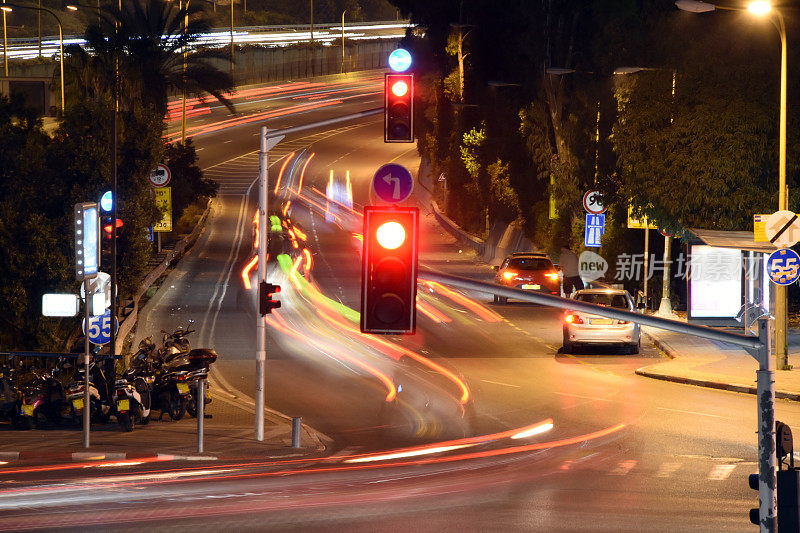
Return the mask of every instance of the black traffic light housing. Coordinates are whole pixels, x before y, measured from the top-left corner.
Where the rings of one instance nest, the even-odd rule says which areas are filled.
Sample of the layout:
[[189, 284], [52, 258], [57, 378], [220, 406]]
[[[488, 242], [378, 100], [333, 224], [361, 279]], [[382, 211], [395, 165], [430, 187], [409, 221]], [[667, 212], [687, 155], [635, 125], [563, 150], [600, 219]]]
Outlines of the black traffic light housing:
[[367, 206], [364, 210], [364, 222], [362, 276], [361, 331], [365, 333], [400, 334], [411, 334], [415, 332], [416, 320], [417, 266], [419, 212], [417, 208], [387, 206]]
[[414, 86], [413, 74], [385, 73], [385, 106], [384, 110], [385, 120], [385, 142], [414, 143], [413, 118]]
[[[112, 239], [114, 236], [114, 224], [112, 223], [113, 217], [111, 216], [102, 216], [102, 232], [106, 239]], [[123, 221], [117, 217], [116, 221], [117, 235], [118, 237], [119, 228], [123, 227]]]
[[272, 284], [262, 281], [259, 285], [259, 314], [262, 316], [272, 313], [272, 310], [281, 307], [281, 302], [273, 299], [273, 294], [278, 293], [282, 290], [279, 285]]

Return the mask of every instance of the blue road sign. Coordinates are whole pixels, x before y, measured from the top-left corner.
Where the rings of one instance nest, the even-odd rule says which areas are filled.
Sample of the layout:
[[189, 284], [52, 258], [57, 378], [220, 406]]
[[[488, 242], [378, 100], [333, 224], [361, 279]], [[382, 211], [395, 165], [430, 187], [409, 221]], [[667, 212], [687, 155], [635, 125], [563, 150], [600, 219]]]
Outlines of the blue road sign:
[[[101, 345], [107, 344], [110, 340], [111, 334], [111, 318], [110, 309], [106, 309], [105, 314], [98, 316], [93, 316], [89, 317], [89, 339], [92, 344]], [[85, 318], [82, 322], [83, 331], [86, 333], [86, 321]], [[118, 329], [119, 325], [118, 320], [115, 319], [115, 333]]]
[[586, 213], [585, 234], [585, 247], [601, 247], [601, 240], [604, 233], [605, 225], [605, 214], [590, 214]]
[[800, 256], [794, 250], [787, 248], [777, 250], [770, 255], [767, 261], [767, 271], [770, 278], [773, 282], [779, 285], [789, 285], [797, 280], [800, 275]]
[[380, 200], [387, 203], [398, 203], [403, 201], [409, 197], [413, 189], [414, 184], [412, 175], [406, 168], [398, 164], [390, 163], [384, 165], [378, 169], [373, 178], [373, 189]]
[[389, 56], [388, 61], [390, 68], [396, 72], [403, 72], [409, 69], [413, 61], [411, 55], [406, 49], [395, 49]]

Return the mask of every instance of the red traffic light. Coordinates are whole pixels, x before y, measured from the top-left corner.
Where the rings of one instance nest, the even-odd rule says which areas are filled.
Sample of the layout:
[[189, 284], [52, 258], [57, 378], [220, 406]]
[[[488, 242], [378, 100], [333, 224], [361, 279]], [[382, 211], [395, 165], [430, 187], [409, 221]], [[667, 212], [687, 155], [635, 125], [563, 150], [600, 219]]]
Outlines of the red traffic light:
[[415, 332], [418, 240], [418, 208], [409, 208], [367, 206], [364, 211], [364, 223], [361, 322], [361, 331], [367, 333], [384, 333], [388, 334], [411, 333]]
[[[107, 238], [111, 239], [114, 228], [111, 221], [111, 217], [105, 217], [103, 220], [103, 228], [102, 226], [103, 231], [106, 235]], [[117, 229], [123, 227], [123, 221], [117, 217], [115, 225]]]
[[385, 78], [385, 142], [414, 142], [413, 127], [413, 74], [392, 74], [386, 73]]
[[277, 300], [273, 300], [273, 294], [281, 293], [281, 289], [279, 285], [272, 284], [262, 281], [259, 285], [259, 315], [264, 316], [267, 314], [271, 314], [273, 309], [280, 308], [281, 306], [281, 302]]

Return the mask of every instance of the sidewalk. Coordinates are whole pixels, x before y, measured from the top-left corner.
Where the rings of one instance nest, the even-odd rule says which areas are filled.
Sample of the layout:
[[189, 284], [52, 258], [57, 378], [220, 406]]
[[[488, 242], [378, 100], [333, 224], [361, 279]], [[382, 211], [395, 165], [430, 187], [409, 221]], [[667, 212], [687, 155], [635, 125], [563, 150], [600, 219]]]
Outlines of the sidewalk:
[[[636, 373], [645, 377], [751, 394], [756, 394], [756, 372], [759, 363], [741, 347], [698, 337], [644, 326], [641, 331], [661, 350], [668, 356], [670, 360], [638, 369]], [[800, 401], [800, 330], [789, 330], [788, 338], [789, 364], [793, 366], [793, 370], [776, 370], [775, 375], [776, 398], [780, 398]]]

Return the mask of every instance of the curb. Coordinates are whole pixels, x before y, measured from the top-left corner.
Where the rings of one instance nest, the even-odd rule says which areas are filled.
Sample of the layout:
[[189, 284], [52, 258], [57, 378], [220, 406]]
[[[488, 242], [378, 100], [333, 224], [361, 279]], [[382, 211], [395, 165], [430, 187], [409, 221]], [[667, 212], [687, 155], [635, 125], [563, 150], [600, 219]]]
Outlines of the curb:
[[[650, 371], [646, 369], [653, 365], [649, 365], [635, 370], [635, 374], [648, 378], [684, 384], [748, 394], [757, 395], [757, 389], [755, 386], [738, 384], [719, 381], [692, 378]], [[656, 347], [666, 354], [670, 359], [674, 360], [679, 357], [676, 351], [667, 344], [651, 335], [647, 332], [643, 332], [653, 343]], [[786, 391], [775, 390], [775, 399], [785, 399], [795, 401], [800, 401], [800, 394]]]

